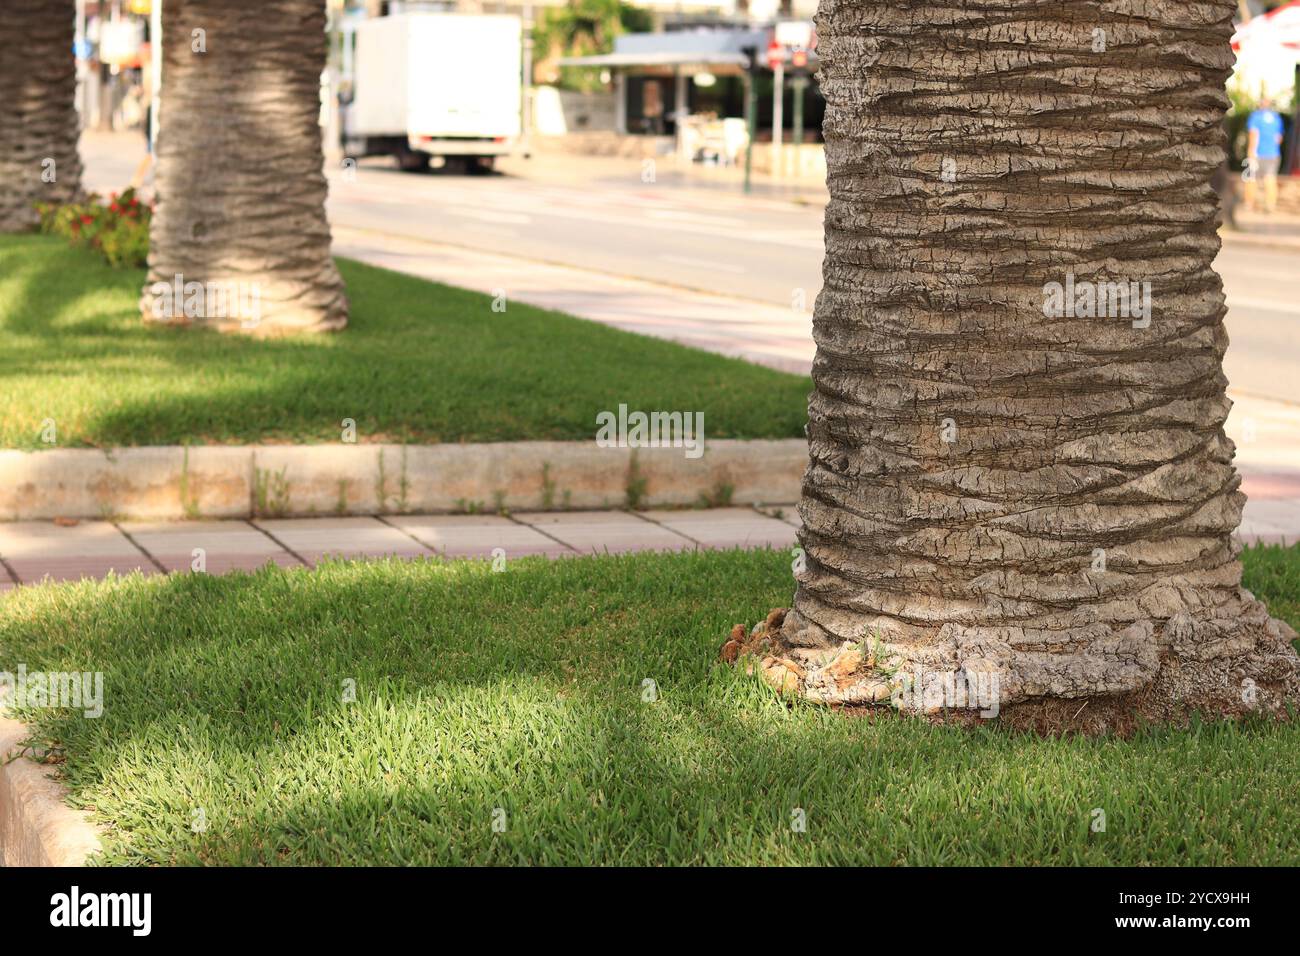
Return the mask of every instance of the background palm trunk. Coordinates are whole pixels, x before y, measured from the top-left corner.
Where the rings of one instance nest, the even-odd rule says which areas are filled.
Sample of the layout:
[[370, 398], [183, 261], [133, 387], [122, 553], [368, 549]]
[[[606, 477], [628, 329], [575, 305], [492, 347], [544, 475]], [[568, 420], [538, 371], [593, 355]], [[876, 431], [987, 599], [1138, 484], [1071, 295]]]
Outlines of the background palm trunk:
[[33, 227], [39, 219], [33, 207], [36, 202], [66, 203], [81, 197], [81, 168], [78, 151], [79, 121], [75, 106], [76, 66], [72, 48], [75, 34], [75, 7], [72, 0], [5, 0], [0, 3], [0, 232], [22, 231]]
[[[347, 305], [342, 282], [331, 256], [319, 112], [320, 77], [326, 57], [324, 0], [167, 0], [163, 7], [164, 60], [156, 175], [158, 202], [151, 228], [150, 272], [141, 302], [146, 319], [155, 318], [153, 283], [173, 284], [176, 276], [211, 287], [255, 289], [260, 307], [254, 330], [261, 334], [341, 329], [347, 322]], [[246, 316], [202, 315], [182, 320], [227, 328], [252, 327]], [[164, 320], [177, 321], [180, 317], [164, 310]]]
[[[843, 642], [878, 641], [851, 680], [838, 679], [840, 698], [853, 699], [884, 673], [996, 672], [1004, 717], [1048, 728], [1113, 726], [1137, 716], [1176, 720], [1193, 707], [1217, 713], [1275, 709], [1298, 696], [1294, 634], [1242, 589], [1233, 541], [1244, 500], [1223, 425], [1230, 406], [1221, 361], [1227, 344], [1211, 175], [1222, 160], [1233, 0], [1115, 2], [1011, 0], [822, 0], [818, 21], [830, 200], [825, 219], [825, 285], [815, 307], [815, 390], [810, 399], [810, 458], [800, 508], [807, 565], [780, 637], [810, 691], [833, 685], [823, 668]], [[1069, 274], [1081, 281], [1151, 282], [1152, 317], [1148, 328], [1121, 317], [1047, 317], [1044, 289]]]

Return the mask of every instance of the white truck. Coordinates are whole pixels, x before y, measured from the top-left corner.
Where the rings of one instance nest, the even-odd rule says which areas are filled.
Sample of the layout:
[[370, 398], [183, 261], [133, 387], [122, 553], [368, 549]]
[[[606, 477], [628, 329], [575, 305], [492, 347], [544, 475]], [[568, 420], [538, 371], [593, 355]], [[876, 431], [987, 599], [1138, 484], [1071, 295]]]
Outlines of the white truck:
[[471, 171], [489, 171], [496, 157], [513, 153], [520, 143], [522, 95], [522, 29], [519, 17], [503, 15], [466, 15], [447, 13], [410, 13], [364, 20], [357, 25], [351, 103], [343, 108], [344, 152], [350, 157], [392, 154], [403, 170], [425, 169], [433, 156]]

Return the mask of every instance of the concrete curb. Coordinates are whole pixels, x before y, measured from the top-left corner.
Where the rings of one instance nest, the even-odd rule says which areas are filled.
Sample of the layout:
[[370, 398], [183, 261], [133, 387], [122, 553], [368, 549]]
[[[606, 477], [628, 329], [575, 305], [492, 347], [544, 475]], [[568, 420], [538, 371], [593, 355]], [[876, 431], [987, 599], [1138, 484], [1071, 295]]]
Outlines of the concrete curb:
[[492, 511], [501, 510], [607, 509], [624, 506], [631, 493], [640, 507], [681, 507], [700, 503], [748, 505], [797, 500], [808, 453], [804, 439], [708, 441], [703, 456], [691, 460], [682, 448], [601, 448], [593, 442], [538, 442], [420, 445], [351, 444], [260, 446], [165, 446], [115, 449], [55, 449], [43, 451], [0, 450], [0, 518], [11, 520], [70, 518], [224, 518]]
[[28, 736], [27, 728], [17, 721], [0, 716], [0, 864], [7, 867], [24, 866], [83, 866], [90, 855], [101, 850], [99, 834], [85, 813], [67, 807], [64, 788], [47, 769], [25, 757], [10, 758], [18, 749], [18, 744]]

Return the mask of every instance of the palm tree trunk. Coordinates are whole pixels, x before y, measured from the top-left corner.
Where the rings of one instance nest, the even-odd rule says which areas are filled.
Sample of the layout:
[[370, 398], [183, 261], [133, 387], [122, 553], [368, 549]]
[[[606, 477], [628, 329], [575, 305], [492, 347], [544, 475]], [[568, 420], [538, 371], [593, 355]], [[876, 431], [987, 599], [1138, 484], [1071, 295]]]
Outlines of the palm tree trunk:
[[38, 202], [65, 203], [81, 198], [81, 168], [78, 150], [79, 121], [75, 106], [76, 67], [72, 49], [75, 33], [75, 8], [72, 0], [5, 0], [0, 5], [0, 232], [24, 231], [33, 227], [38, 219], [33, 205]]
[[[1044, 729], [1117, 727], [1140, 717], [1177, 721], [1193, 709], [1226, 715], [1299, 701], [1294, 633], [1240, 587], [1241, 571], [1232, 539], [1244, 501], [1223, 426], [1230, 407], [1221, 361], [1227, 346], [1211, 175], [1222, 160], [1233, 0], [1146, 0], [1141, 5], [1023, 0], [822, 0], [818, 21], [830, 201], [826, 214], [825, 284], [815, 309], [815, 390], [810, 399], [810, 456], [800, 508], [806, 563], [789, 616], [771, 618], [769, 677], [814, 699], [859, 703], [890, 697], [903, 710], [933, 712], [963, 705], [901, 685], [936, 675], [993, 676], [1002, 718]], [[1124, 283], [1129, 305], [1114, 292], [1096, 318], [1087, 315], [1086, 283]], [[1061, 308], [1054, 282], [1076, 293], [1076, 308]], [[1150, 284], [1150, 323], [1141, 316], [1143, 282]]]
[[[347, 324], [347, 303], [340, 277], [331, 256], [319, 112], [319, 81], [326, 57], [324, 0], [167, 0], [163, 7], [163, 76], [156, 176], [158, 204], [151, 228], [150, 270], [141, 303], [145, 319], [190, 323], [269, 334], [340, 329]], [[184, 308], [167, 290], [198, 282], [197, 308]], [[238, 300], [242, 310], [227, 306]]]

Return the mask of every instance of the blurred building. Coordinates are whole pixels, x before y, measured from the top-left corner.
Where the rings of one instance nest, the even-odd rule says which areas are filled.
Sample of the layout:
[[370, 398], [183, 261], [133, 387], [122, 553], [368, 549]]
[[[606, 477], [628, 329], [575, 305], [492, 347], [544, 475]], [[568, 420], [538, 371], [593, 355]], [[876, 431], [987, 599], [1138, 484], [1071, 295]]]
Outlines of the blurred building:
[[1300, 66], [1300, 0], [1293, 0], [1240, 24], [1232, 39], [1232, 45], [1237, 58], [1233, 82], [1253, 100], [1265, 95], [1286, 105], [1296, 90], [1297, 71]]
[[77, 105], [84, 127], [102, 129], [141, 129], [147, 122], [151, 92], [150, 81], [152, 62], [149, 34], [150, 0], [76, 0], [77, 39], [74, 46], [78, 65]]

